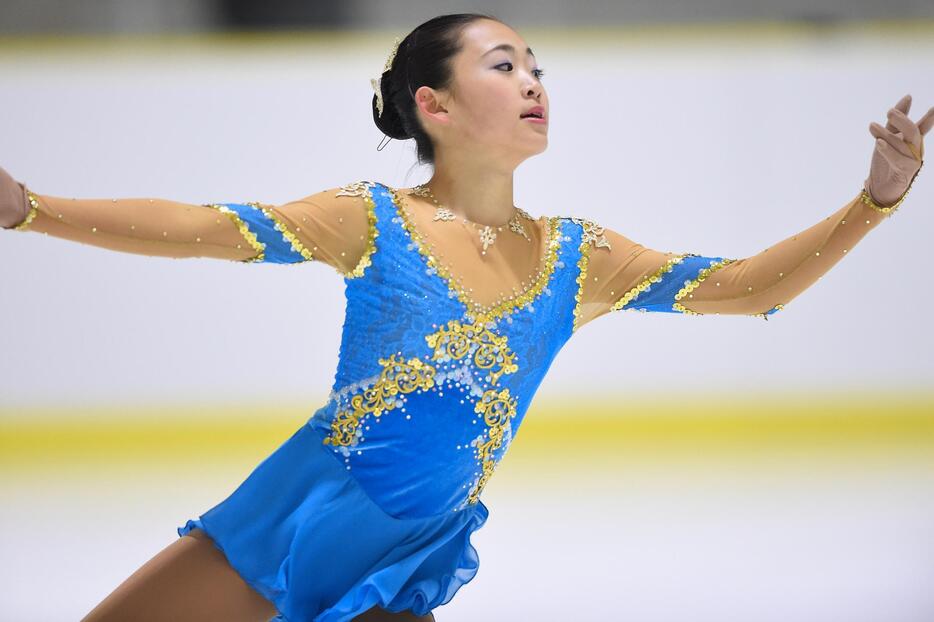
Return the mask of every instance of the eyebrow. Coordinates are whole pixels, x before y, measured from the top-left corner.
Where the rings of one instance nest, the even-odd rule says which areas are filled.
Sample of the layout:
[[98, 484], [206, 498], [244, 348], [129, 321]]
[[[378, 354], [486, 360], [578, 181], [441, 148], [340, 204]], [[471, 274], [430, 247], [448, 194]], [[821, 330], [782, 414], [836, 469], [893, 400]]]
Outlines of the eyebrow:
[[[515, 54], [516, 48], [510, 44], [506, 43], [502, 43], [492, 48], [483, 54], [481, 57], [485, 56], [495, 51], [500, 50], [505, 50], [511, 52]], [[530, 47], [525, 49], [528, 55], [535, 56]]]

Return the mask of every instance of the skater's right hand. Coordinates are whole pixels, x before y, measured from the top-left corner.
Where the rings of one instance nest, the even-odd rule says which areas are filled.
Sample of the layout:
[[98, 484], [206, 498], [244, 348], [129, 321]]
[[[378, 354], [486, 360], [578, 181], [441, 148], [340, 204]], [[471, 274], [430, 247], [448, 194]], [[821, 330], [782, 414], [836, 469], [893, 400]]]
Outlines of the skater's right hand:
[[0, 167], [0, 227], [11, 228], [24, 221], [28, 213], [28, 199], [25, 186], [12, 178], [4, 168]]
[[876, 138], [869, 175], [864, 182], [864, 188], [872, 199], [883, 206], [891, 206], [905, 194], [922, 166], [924, 152], [923, 137], [934, 125], [934, 107], [930, 108], [915, 124], [907, 115], [912, 102], [910, 94], [905, 96], [887, 113], [889, 121], [885, 127], [875, 122], [870, 123], [869, 131]]

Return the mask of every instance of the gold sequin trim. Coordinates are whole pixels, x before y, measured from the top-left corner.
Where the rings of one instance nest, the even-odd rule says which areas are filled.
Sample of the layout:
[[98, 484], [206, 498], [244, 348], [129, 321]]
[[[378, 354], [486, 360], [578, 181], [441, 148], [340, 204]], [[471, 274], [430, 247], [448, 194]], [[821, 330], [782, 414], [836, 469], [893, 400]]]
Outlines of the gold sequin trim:
[[508, 346], [506, 336], [496, 334], [480, 322], [466, 325], [457, 320], [452, 320], [436, 332], [426, 337], [427, 343], [434, 351], [432, 360], [436, 361], [448, 358], [460, 360], [472, 353], [472, 362], [478, 369], [489, 370], [488, 382], [495, 386], [503, 374], [510, 374], [518, 370], [518, 366], [514, 363], [515, 355]]
[[578, 329], [581, 307], [583, 288], [586, 278], [587, 270], [589, 262], [589, 253], [592, 245], [582, 241], [579, 248], [580, 256], [577, 264], [579, 272], [576, 280], [577, 286], [577, 290], [575, 294], [575, 306], [573, 312], [572, 332]]
[[487, 434], [488, 439], [477, 447], [477, 457], [482, 466], [482, 474], [468, 495], [468, 503], [476, 503], [479, 499], [480, 494], [493, 473], [496, 465], [493, 452], [501, 446], [503, 441], [506, 427], [516, 414], [516, 400], [511, 396], [508, 388], [497, 391], [493, 389], [487, 390], [475, 405], [475, 413], [483, 415], [485, 423], [488, 427]]
[[591, 248], [605, 248], [611, 251], [611, 246], [605, 235], [605, 228], [589, 220], [572, 217], [568, 219], [579, 225], [582, 229], [581, 242], [579, 248], [580, 257], [577, 263], [579, 271], [577, 279], [577, 291], [575, 295], [575, 305], [573, 313], [572, 333], [578, 329], [579, 323], [584, 284], [586, 277]]
[[240, 218], [239, 214], [226, 206], [221, 204], [205, 203], [203, 206], [215, 209], [227, 215], [235, 224], [244, 238], [257, 253], [254, 257], [238, 261], [246, 263], [260, 262], [264, 261], [265, 244], [259, 241], [255, 235], [249, 229], [246, 223]]
[[36, 195], [28, 190], [26, 192], [30, 206], [24, 221], [13, 227], [13, 230], [25, 230], [35, 218], [38, 212], [39, 203]]
[[659, 282], [663, 275], [671, 271], [675, 265], [680, 263], [687, 257], [691, 255], [688, 252], [683, 254], [678, 254], [668, 259], [657, 271], [629, 290], [611, 307], [611, 311], [616, 311], [621, 309], [641, 293], [648, 289], [651, 284]]
[[379, 359], [379, 364], [383, 366], [379, 379], [361, 394], [355, 395], [351, 400], [351, 410], [340, 412], [331, 423], [331, 433], [322, 440], [324, 444], [348, 446], [354, 444], [361, 418], [367, 414], [372, 414], [376, 417], [396, 408], [395, 396], [400, 393], [407, 394], [419, 389], [426, 390], [434, 386], [435, 368], [417, 358], [403, 359], [393, 355], [386, 359]]
[[273, 222], [274, 228], [280, 232], [285, 240], [289, 242], [293, 251], [300, 254], [307, 261], [312, 261], [314, 258], [310, 250], [305, 247], [293, 232], [291, 232], [283, 222], [276, 216], [272, 210], [257, 202], [248, 202], [247, 204], [259, 209], [269, 220]]
[[546, 217], [546, 230], [545, 255], [534, 284], [522, 292], [491, 306], [485, 306], [473, 301], [467, 293], [455, 280], [445, 266], [438, 261], [430, 251], [427, 243], [415, 228], [406, 208], [402, 205], [398, 190], [390, 189], [391, 196], [402, 226], [429, 266], [433, 270], [446, 282], [448, 288], [467, 309], [467, 315], [476, 322], [493, 320], [522, 308], [534, 302], [549, 282], [554, 271], [561, 240], [559, 235], [561, 219], [557, 217]]
[[702, 269], [696, 278], [690, 281], [683, 287], [679, 291], [675, 296], [675, 302], [672, 308], [677, 311], [690, 315], [701, 315], [701, 313], [695, 312], [686, 308], [678, 301], [689, 295], [695, 289], [712, 273], [737, 260], [726, 258], [719, 261], [715, 261], [708, 267]]
[[366, 205], [368, 226], [366, 246], [356, 266], [342, 275], [348, 278], [355, 278], [363, 276], [366, 268], [372, 264], [372, 255], [375, 250], [375, 241], [378, 235], [376, 212], [371, 190], [375, 184], [371, 181], [359, 181], [341, 186], [340, 191], [334, 196], [349, 196], [362, 197]]

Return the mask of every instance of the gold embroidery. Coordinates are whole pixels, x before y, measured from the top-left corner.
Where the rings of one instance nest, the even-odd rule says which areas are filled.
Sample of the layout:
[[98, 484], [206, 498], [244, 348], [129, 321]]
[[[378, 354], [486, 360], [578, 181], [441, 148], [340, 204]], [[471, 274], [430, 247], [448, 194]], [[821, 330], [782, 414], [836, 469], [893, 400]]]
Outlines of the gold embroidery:
[[492, 475], [496, 465], [493, 452], [502, 445], [505, 430], [510, 421], [516, 414], [516, 399], [510, 396], [508, 387], [498, 392], [494, 389], [486, 391], [475, 406], [475, 412], [484, 416], [484, 421], [488, 427], [487, 435], [488, 440], [478, 445], [477, 456], [482, 466], [482, 474], [476, 484], [470, 492], [467, 499], [468, 503], [477, 503], [481, 492]]
[[[346, 447], [356, 445], [363, 418], [367, 413], [377, 417], [402, 405], [399, 396], [418, 390], [443, 390], [443, 382], [436, 384], [437, 368], [419, 358], [404, 359], [400, 353], [378, 361], [383, 368], [377, 380], [367, 389], [351, 397], [349, 408], [340, 411], [331, 422], [329, 435], [322, 440], [324, 444]], [[424, 338], [433, 352], [432, 361], [468, 360], [473, 367], [490, 371], [486, 381], [495, 386], [503, 375], [516, 372], [519, 366], [514, 363], [516, 355], [508, 348], [506, 335], [499, 335], [483, 324], [467, 324], [454, 319], [435, 332]], [[467, 502], [476, 503], [483, 488], [491, 476], [496, 464], [493, 451], [502, 446], [506, 430], [517, 413], [517, 401], [507, 388], [500, 389], [486, 389], [474, 404], [474, 412], [482, 415], [487, 429], [484, 441], [478, 442], [475, 456], [481, 468], [482, 475], [468, 493]]]
[[331, 434], [323, 440], [324, 444], [349, 446], [354, 442], [361, 418], [367, 414], [373, 414], [376, 418], [396, 407], [395, 396], [401, 393], [406, 394], [420, 389], [427, 390], [434, 386], [435, 368], [417, 358], [411, 358], [406, 361], [393, 355], [386, 359], [378, 359], [383, 368], [378, 380], [361, 394], [355, 395], [351, 400], [351, 410], [340, 412], [331, 423]]
[[610, 308], [613, 312], [621, 309], [641, 293], [648, 289], [651, 284], [661, 281], [663, 275], [672, 270], [675, 265], [681, 262], [691, 254], [686, 253], [676, 255], [668, 259], [666, 263], [660, 267], [657, 271], [629, 290]]
[[359, 181], [342, 186], [339, 192], [334, 196], [353, 196], [363, 198], [366, 205], [368, 226], [366, 246], [355, 267], [342, 275], [349, 279], [363, 276], [366, 268], [372, 264], [372, 255], [375, 250], [375, 241], [378, 236], [377, 221], [375, 210], [375, 203], [372, 197], [372, 187], [375, 182], [367, 181]]
[[506, 335], [497, 335], [479, 322], [465, 325], [457, 320], [452, 320], [436, 332], [426, 337], [427, 343], [434, 351], [432, 360], [439, 361], [447, 356], [456, 360], [460, 360], [472, 353], [472, 361], [477, 368], [490, 371], [487, 379], [492, 385], [496, 385], [503, 374], [510, 374], [518, 370], [518, 366], [514, 363], [515, 355], [508, 347]]
[[686, 283], [674, 297], [675, 301], [672, 308], [677, 311], [690, 315], [702, 315], [700, 313], [690, 310], [683, 306], [679, 301], [695, 289], [712, 273], [735, 261], [735, 259], [721, 259], [723, 260], [713, 262], [710, 266], [701, 270], [696, 278]]
[[397, 189], [390, 189], [394, 205], [401, 220], [401, 225], [426, 261], [430, 268], [438, 274], [446, 283], [448, 288], [466, 308], [468, 317], [477, 322], [493, 320], [518, 310], [532, 303], [544, 289], [548, 283], [554, 270], [561, 241], [559, 236], [561, 220], [555, 217], [546, 218], [546, 247], [543, 263], [531, 285], [516, 295], [490, 306], [484, 306], [472, 300], [463, 288], [455, 280], [446, 267], [437, 260], [428, 248], [428, 244], [414, 227], [407, 210], [402, 204]]
[[241, 234], [254, 250], [257, 251], [257, 255], [240, 261], [245, 263], [262, 262], [264, 261], [265, 244], [258, 241], [257, 237], [251, 232], [245, 222], [240, 218], [239, 214], [225, 205], [220, 204], [204, 203], [203, 206], [215, 209], [224, 213], [232, 220], [239, 230]]
[[340, 187], [340, 191], [334, 195], [337, 196], [352, 196], [364, 198], [370, 196], [370, 188], [375, 183], [371, 181], [364, 180], [346, 184]]
[[35, 194], [28, 190], [26, 192], [30, 206], [27, 215], [24, 220], [13, 228], [13, 230], [25, 230], [32, 221], [33, 221], [37, 214], [39, 205], [38, 200]]
[[606, 237], [604, 227], [592, 221], [584, 219], [571, 217], [570, 220], [581, 226], [583, 230], [581, 244], [591, 244], [596, 248], [604, 247], [611, 251], [611, 246]]
[[275, 229], [281, 233], [284, 239], [290, 243], [291, 247], [295, 252], [300, 254], [306, 260], [311, 262], [314, 258], [310, 250], [305, 247], [293, 232], [288, 229], [284, 223], [280, 221], [272, 211], [258, 202], [248, 202], [247, 204], [259, 209], [273, 224]]

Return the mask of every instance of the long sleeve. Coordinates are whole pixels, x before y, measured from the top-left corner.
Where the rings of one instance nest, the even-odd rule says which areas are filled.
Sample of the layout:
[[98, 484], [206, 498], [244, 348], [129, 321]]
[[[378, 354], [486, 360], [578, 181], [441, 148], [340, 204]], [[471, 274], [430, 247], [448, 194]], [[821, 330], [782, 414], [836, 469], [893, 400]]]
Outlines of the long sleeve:
[[25, 220], [10, 229], [43, 233], [51, 236], [122, 252], [174, 258], [204, 257], [251, 263], [274, 263], [293, 264], [315, 260], [328, 264], [346, 276], [358, 275], [372, 252], [375, 227], [372, 201], [366, 189], [366, 181], [336, 187], [279, 205], [262, 204], [258, 202], [194, 204], [154, 198], [86, 199], [56, 197], [28, 191], [29, 209]]
[[580, 281], [576, 328], [610, 311], [623, 310], [681, 313], [691, 315], [714, 314], [747, 315], [766, 318], [781, 309], [815, 282], [846, 255], [869, 232], [891, 213], [881, 211], [863, 201], [862, 193], [822, 221], [765, 249], [750, 257], [742, 259], [660, 251], [647, 248], [619, 234], [585, 221], [585, 242], [581, 244], [583, 270]]

